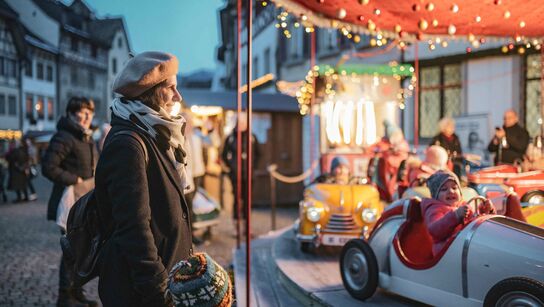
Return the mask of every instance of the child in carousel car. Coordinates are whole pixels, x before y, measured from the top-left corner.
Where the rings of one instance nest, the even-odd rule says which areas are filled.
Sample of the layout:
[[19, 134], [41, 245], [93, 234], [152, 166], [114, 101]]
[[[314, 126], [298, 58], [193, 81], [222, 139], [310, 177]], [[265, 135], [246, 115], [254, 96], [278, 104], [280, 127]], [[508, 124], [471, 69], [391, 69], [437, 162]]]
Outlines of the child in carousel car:
[[[439, 170], [428, 178], [427, 183], [432, 198], [427, 198], [422, 201], [421, 208], [425, 223], [433, 241], [433, 255], [437, 255], [449, 240], [460, 232], [464, 226], [472, 221], [473, 212], [462, 199], [461, 189], [459, 180], [455, 174], [449, 171], [443, 170]], [[488, 199], [478, 207], [479, 214], [495, 214], [495, 208]]]

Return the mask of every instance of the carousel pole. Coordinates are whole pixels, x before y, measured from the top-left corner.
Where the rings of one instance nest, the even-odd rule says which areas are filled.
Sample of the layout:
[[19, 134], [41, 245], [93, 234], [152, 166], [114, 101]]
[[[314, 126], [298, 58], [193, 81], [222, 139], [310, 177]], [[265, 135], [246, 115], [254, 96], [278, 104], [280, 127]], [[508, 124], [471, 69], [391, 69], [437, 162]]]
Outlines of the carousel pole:
[[237, 155], [236, 157], [237, 165], [235, 200], [236, 208], [233, 209], [237, 212], [236, 229], [236, 246], [239, 250], [241, 239], [241, 204], [242, 198], [241, 193], [242, 161], [241, 157], [242, 145], [242, 137], [240, 127], [240, 121], [239, 121], [242, 109], [241, 76], [241, 24], [242, 4], [242, 0], [237, 0], [237, 136], [237, 151], [236, 149]]
[[419, 77], [419, 40], [416, 39], [415, 46], [415, 57], [414, 61], [415, 71], [414, 73], [416, 77], [415, 91], [414, 96], [414, 145], [417, 151], [418, 144], [419, 124], [419, 86], [420, 82]]
[[[544, 118], [544, 46], [540, 46], [540, 140], [544, 142], [544, 122], [543, 124]], [[544, 151], [544, 147], [543, 145], [541, 149], [540, 147], [540, 152]]]
[[252, 83], [251, 85], [252, 75], [251, 73], [252, 69], [252, 4], [253, 0], [248, 0], [247, 3], [247, 113], [247, 175], [247, 187], [246, 220], [246, 297], [247, 307], [251, 304], [250, 299], [251, 281], [250, 283], [251, 253], [250, 249], [251, 247], [251, 218], [252, 196], [252, 115]]
[[[310, 103], [310, 169], [313, 165], [314, 161], [314, 148], [315, 144], [314, 142], [315, 130], [314, 115], [314, 111], [313, 106], [315, 98], [316, 84], [317, 79], [313, 78], [313, 86], [312, 97]], [[311, 32], [310, 53], [310, 71], [312, 74], [312, 78], [314, 73], [314, 68], [316, 64], [316, 44], [315, 29]], [[312, 181], [314, 177], [314, 173], [312, 168], [310, 180]]]

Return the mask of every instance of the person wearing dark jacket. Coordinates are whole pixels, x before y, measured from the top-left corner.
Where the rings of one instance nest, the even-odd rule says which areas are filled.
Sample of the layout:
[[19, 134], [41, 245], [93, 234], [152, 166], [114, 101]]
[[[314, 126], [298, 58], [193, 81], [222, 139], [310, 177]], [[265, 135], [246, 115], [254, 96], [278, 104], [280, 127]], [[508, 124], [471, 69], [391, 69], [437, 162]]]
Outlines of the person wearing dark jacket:
[[184, 133], [185, 121], [183, 117], [171, 114], [174, 105], [181, 102], [181, 97], [176, 88], [177, 84], [178, 59], [171, 54], [160, 52], [144, 52], [130, 59], [114, 81], [113, 90], [122, 96], [113, 100], [112, 109], [111, 129], [107, 137], [97, 166], [95, 193], [101, 218], [112, 234], [103, 248], [99, 261], [99, 296], [104, 306], [170, 306], [172, 302], [166, 291], [168, 274], [176, 262], [187, 259], [192, 253], [192, 242], [188, 208], [184, 196], [189, 189], [186, 170], [187, 156]]
[[462, 155], [462, 149], [460, 141], [458, 136], [454, 133], [455, 129], [455, 122], [452, 118], [448, 117], [444, 117], [439, 121], [439, 125], [440, 133], [433, 137], [433, 138], [429, 144], [429, 146], [436, 145], [443, 147], [447, 152], [449, 157], [454, 157]]
[[[66, 221], [59, 222], [62, 218], [58, 215], [59, 204], [63, 198], [63, 193], [70, 193], [68, 187], [72, 186], [75, 201], [92, 189], [94, 185], [93, 177], [98, 156], [97, 150], [92, 137], [91, 125], [94, 114], [94, 104], [92, 100], [82, 97], [72, 97], [69, 101], [66, 108], [66, 115], [60, 118], [57, 124], [57, 133], [52, 137], [42, 162], [42, 173], [54, 183], [53, 189], [48, 203], [47, 220], [56, 220], [61, 228], [61, 233], [66, 232], [62, 225], [65, 225]], [[57, 306], [96, 306], [97, 303], [86, 298], [81, 287], [73, 287], [70, 270], [65, 263], [64, 254], [61, 259], [59, 278], [59, 293]], [[61, 205], [72, 206], [74, 203]]]
[[[238, 207], [236, 194], [237, 192], [237, 172], [238, 168], [237, 161], [237, 155], [238, 149], [237, 147], [238, 131], [236, 127], [230, 135], [226, 138], [221, 155], [222, 160], [228, 168], [228, 174], [232, 184], [232, 188], [234, 199], [233, 217], [236, 221], [238, 218], [238, 213], [236, 209]], [[242, 113], [238, 119], [241, 132], [242, 145], [241, 162], [242, 162], [241, 191], [242, 202], [240, 205], [240, 210], [242, 214], [242, 218], [245, 219], [247, 214], [246, 212], [247, 190], [247, 170], [248, 144], [247, 140], [248, 138], [246, 114]], [[259, 144], [255, 135], [253, 133], [251, 137], [252, 147], [252, 168], [255, 169], [259, 160], [260, 153], [258, 148]]]
[[9, 167], [9, 171], [8, 190], [15, 191], [17, 197], [14, 202], [18, 203], [24, 201], [28, 201], [28, 194], [26, 186], [27, 186], [29, 178], [30, 163], [30, 159], [28, 153], [28, 149], [25, 143], [21, 142], [20, 144], [6, 155]]
[[523, 159], [530, 141], [530, 136], [526, 129], [520, 126], [518, 122], [518, 116], [516, 112], [512, 110], [507, 110], [504, 115], [504, 122], [503, 127], [497, 127], [495, 130], [495, 134], [488, 146], [488, 150], [491, 152], [496, 153], [494, 161], [495, 165], [504, 164], [512, 164], [516, 162], [522, 162]]

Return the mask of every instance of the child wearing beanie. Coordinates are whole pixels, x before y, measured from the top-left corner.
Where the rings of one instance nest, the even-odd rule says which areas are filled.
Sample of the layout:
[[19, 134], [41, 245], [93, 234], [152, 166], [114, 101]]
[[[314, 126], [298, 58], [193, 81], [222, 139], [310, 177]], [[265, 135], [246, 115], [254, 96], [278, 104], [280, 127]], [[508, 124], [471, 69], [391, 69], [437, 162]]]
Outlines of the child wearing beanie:
[[[422, 205], [422, 211], [427, 228], [433, 240], [433, 256], [440, 252], [449, 239], [455, 236], [462, 230], [464, 226], [472, 221], [473, 212], [462, 199], [460, 184], [456, 175], [449, 171], [439, 170], [427, 179], [427, 184], [432, 198], [423, 200]], [[484, 214], [493, 214], [495, 210], [491, 202], [487, 199], [477, 210]]]

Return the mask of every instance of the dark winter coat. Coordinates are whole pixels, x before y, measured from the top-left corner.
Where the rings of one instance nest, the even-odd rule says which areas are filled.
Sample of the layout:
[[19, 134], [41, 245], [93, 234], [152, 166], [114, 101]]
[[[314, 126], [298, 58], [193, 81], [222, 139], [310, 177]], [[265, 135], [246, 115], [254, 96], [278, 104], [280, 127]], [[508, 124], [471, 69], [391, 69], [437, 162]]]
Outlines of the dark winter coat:
[[45, 177], [51, 180], [54, 184], [53, 190], [49, 200], [47, 216], [48, 220], [55, 220], [58, 204], [66, 187], [77, 183], [77, 178], [88, 179], [94, 177], [94, 171], [98, 157], [98, 153], [94, 142], [91, 137], [86, 135], [82, 127], [67, 117], [62, 117], [57, 124], [57, 133], [52, 137], [42, 162], [42, 171]]
[[[104, 247], [100, 260], [99, 287], [99, 295], [104, 306], [164, 306], [164, 293], [166, 289], [167, 275], [175, 263], [188, 258], [192, 251], [192, 242], [188, 210], [184, 196], [180, 178], [166, 152], [167, 148], [162, 148], [152, 139], [131, 123], [112, 115], [112, 128], [107, 137], [97, 166], [95, 191], [101, 216], [104, 222], [113, 232], [111, 238]], [[147, 149], [147, 163], [144, 149], [136, 138], [130, 135], [116, 133], [122, 130], [132, 130], [139, 134]]]
[[462, 153], [462, 149], [460, 141], [457, 135], [455, 134], [454, 134], [450, 137], [449, 138], [442, 133], [440, 133], [434, 137], [433, 138], [429, 144], [430, 146], [435, 145], [437, 145], [443, 147], [447, 151], [450, 156], [455, 154], [456, 156], [460, 156]]
[[526, 129], [517, 124], [510, 127], [503, 127], [504, 131], [505, 129], [506, 140], [508, 144], [507, 148], [501, 148], [501, 158], [499, 162], [499, 145], [494, 142], [495, 138], [492, 139], [488, 146], [488, 151], [496, 153], [494, 160], [495, 164], [504, 163], [513, 164], [517, 160], [521, 161], [523, 159], [530, 141], [530, 136]]
[[29, 176], [30, 160], [27, 148], [21, 146], [11, 151], [6, 157], [8, 162], [9, 168], [9, 172], [8, 189], [15, 191], [25, 190], [27, 188], [28, 176]]
[[[237, 131], [235, 128], [225, 141], [222, 153], [222, 159], [229, 168], [230, 170], [230, 175], [235, 177], [237, 169]], [[241, 135], [242, 137], [242, 174], [246, 173], [247, 148], [247, 131], [243, 131]], [[252, 133], [252, 165], [254, 169], [255, 169], [259, 160], [260, 155], [257, 141], [256, 136]]]

